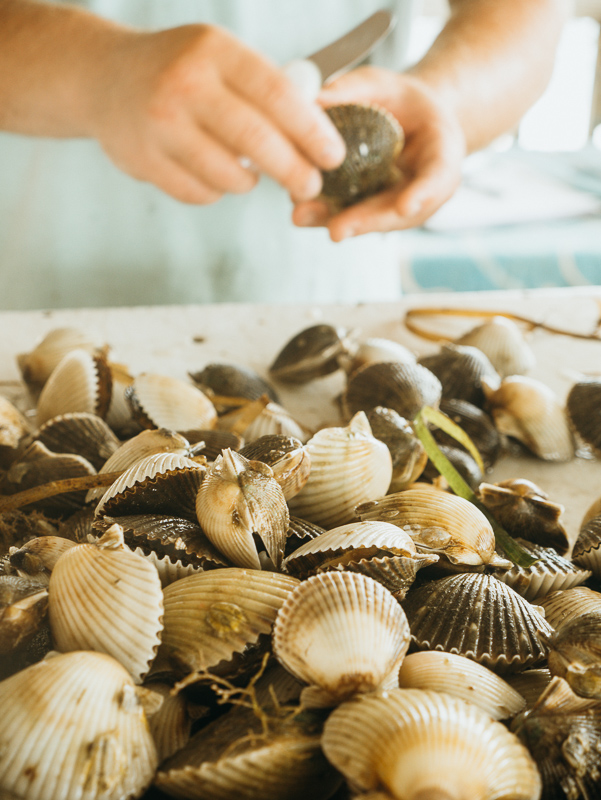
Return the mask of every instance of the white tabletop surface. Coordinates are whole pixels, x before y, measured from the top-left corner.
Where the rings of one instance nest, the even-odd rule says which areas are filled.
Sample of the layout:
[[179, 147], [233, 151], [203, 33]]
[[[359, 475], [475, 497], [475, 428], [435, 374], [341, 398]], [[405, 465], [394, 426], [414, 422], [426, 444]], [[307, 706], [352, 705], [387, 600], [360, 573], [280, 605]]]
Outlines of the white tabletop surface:
[[[601, 312], [601, 286], [578, 289], [547, 289], [516, 292], [491, 292], [410, 296], [398, 303], [349, 306], [267, 306], [238, 304], [62, 310], [0, 313], [0, 392], [25, 409], [29, 403], [14, 356], [31, 349], [48, 332], [56, 327], [73, 326], [88, 333], [97, 343], [110, 345], [112, 359], [125, 364], [133, 375], [147, 370], [183, 378], [215, 361], [246, 365], [267, 377], [267, 368], [284, 344], [298, 331], [320, 321], [356, 329], [364, 336], [381, 336], [399, 341], [419, 355], [438, 350], [438, 345], [411, 334], [404, 325], [405, 312], [412, 307], [476, 308], [517, 313], [547, 324], [588, 334], [596, 328]], [[551, 499], [565, 505], [564, 522], [572, 539], [588, 507], [601, 496], [601, 461], [581, 458], [566, 464], [546, 463], [532, 457], [516, 459], [504, 457], [486, 479], [500, 480], [512, 477], [530, 478], [549, 494]], [[536, 367], [528, 374], [546, 382], [563, 401], [572, 384], [583, 375], [601, 375], [601, 342], [548, 334], [538, 328], [525, 335], [536, 356]], [[302, 423], [312, 428], [341, 423], [335, 400], [345, 385], [342, 372], [299, 387], [276, 385], [283, 403]], [[479, 323], [478, 319], [449, 317], [435, 323], [439, 331], [461, 333]]]

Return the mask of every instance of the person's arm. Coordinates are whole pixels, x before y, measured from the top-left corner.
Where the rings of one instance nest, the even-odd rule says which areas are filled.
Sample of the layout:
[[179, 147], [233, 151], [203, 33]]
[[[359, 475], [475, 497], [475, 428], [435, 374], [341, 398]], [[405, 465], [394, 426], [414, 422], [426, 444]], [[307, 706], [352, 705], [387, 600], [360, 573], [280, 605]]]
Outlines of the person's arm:
[[217, 26], [190, 25], [157, 32], [136, 31], [71, 6], [27, 0], [0, 0], [0, 129], [30, 135], [97, 138], [109, 157], [123, 170], [141, 180], [153, 182], [169, 194], [185, 202], [210, 203], [226, 192], [246, 192], [256, 184], [258, 170], [271, 176], [300, 201], [317, 195], [321, 187], [320, 168], [334, 168], [344, 157], [344, 144], [326, 115], [317, 105], [307, 102], [276, 66]]
[[462, 161], [465, 155], [488, 144], [501, 134], [514, 128], [524, 113], [543, 91], [551, 75], [557, 43], [570, 8], [570, 0], [450, 0], [451, 14], [446, 24], [428, 52], [416, 65], [401, 74], [369, 67], [355, 70], [328, 86], [321, 94], [320, 101], [326, 106], [349, 102], [375, 102], [389, 109], [399, 120], [406, 134], [406, 143], [398, 162], [404, 178], [395, 187], [334, 215], [323, 201], [315, 201], [297, 205], [292, 218], [297, 225], [327, 226], [334, 241], [373, 231], [387, 231], [420, 225], [450, 198], [460, 182]]

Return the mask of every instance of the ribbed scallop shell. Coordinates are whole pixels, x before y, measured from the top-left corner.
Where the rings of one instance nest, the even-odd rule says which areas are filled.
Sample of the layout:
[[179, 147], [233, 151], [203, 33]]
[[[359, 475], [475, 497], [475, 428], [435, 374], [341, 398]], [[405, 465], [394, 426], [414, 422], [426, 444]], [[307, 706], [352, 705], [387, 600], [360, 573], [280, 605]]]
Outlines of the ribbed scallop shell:
[[601, 593], [585, 586], [579, 586], [570, 589], [553, 592], [537, 601], [537, 605], [541, 606], [545, 612], [545, 618], [554, 629], [559, 630], [564, 624], [581, 615], [591, 612], [601, 612]]
[[392, 409], [379, 406], [368, 411], [366, 415], [374, 436], [385, 443], [389, 449], [392, 457], [393, 475], [389, 491], [400, 491], [406, 488], [421, 476], [428, 459], [425, 450], [409, 422]]
[[410, 623], [412, 639], [419, 649], [441, 650], [469, 657], [499, 672], [524, 669], [545, 660], [548, 648], [542, 637], [549, 637], [554, 631], [537, 610], [513, 590], [492, 576], [480, 573], [465, 573], [440, 579], [411, 590], [402, 602]]
[[279, 570], [283, 557], [289, 520], [289, 514], [284, 495], [269, 466], [259, 461], [249, 461], [239, 454], [226, 450], [212, 465], [198, 491], [196, 502], [196, 512], [197, 518], [207, 537], [218, 550], [237, 566], [261, 569], [261, 563], [254, 536], [259, 536], [274, 567]]
[[497, 388], [500, 383], [500, 377], [485, 354], [476, 347], [449, 344], [441, 347], [438, 353], [425, 356], [419, 359], [418, 363], [430, 370], [440, 380], [442, 387], [442, 398], [447, 399], [458, 399], [467, 401], [479, 407], [483, 406], [485, 398], [483, 386], [483, 380], [490, 386]]
[[298, 679], [321, 689], [334, 705], [358, 692], [370, 692], [385, 684], [393, 673], [393, 685], [396, 685], [396, 671], [409, 646], [409, 627], [404, 612], [392, 595], [377, 582], [360, 574], [330, 572], [311, 577], [299, 585], [285, 602], [278, 613], [273, 632], [273, 649], [278, 660]]
[[525, 699], [527, 708], [531, 708], [535, 705], [543, 691], [544, 691], [551, 681], [552, 677], [547, 667], [543, 668], [531, 669], [520, 673], [515, 673], [507, 676], [506, 681]]
[[145, 688], [159, 695], [162, 699], [159, 708], [152, 714], [147, 713], [149, 726], [157, 751], [159, 764], [179, 750], [189, 741], [191, 732], [192, 720], [188, 712], [186, 697], [181, 693], [173, 694], [170, 685], [156, 682], [145, 683]]
[[68, 353], [74, 350], [84, 350], [92, 355], [98, 349], [88, 335], [76, 328], [70, 327], [52, 329], [30, 352], [17, 355], [16, 360], [24, 380], [27, 384], [40, 389], [56, 367]]
[[[493, 467], [502, 451], [502, 439], [490, 416], [481, 409], [465, 400], [451, 399], [445, 399], [440, 402], [440, 410], [464, 430], [478, 450], [486, 469]], [[432, 433], [437, 442], [455, 447], [461, 446], [458, 442], [440, 429], [435, 428]]]
[[313, 523], [291, 515], [288, 528], [285, 551], [285, 557], [289, 556], [302, 545], [310, 541], [325, 532], [325, 529]]
[[353, 356], [346, 367], [346, 371], [351, 374], [358, 369], [369, 364], [381, 362], [391, 362], [416, 363], [416, 357], [407, 347], [396, 341], [384, 338], [371, 337], [361, 341], [358, 346]]
[[[163, 453], [170, 453], [188, 456], [190, 448], [188, 441], [178, 433], [160, 428], [159, 429], [145, 430], [125, 441], [107, 458], [100, 469], [100, 473], [119, 472], [127, 470], [146, 457]], [[86, 503], [101, 498], [105, 492], [104, 488], [90, 490], [86, 496]]]
[[96, 507], [95, 515], [122, 515], [138, 513], [153, 513], [176, 514], [195, 520], [195, 507], [196, 495], [205, 475], [206, 467], [184, 456], [172, 453], [159, 453], [140, 460], [122, 474], [106, 491]]
[[494, 573], [496, 577], [508, 585], [530, 602], [534, 603], [551, 592], [572, 588], [585, 582], [593, 574], [588, 570], [580, 568], [561, 556], [552, 548], [542, 547], [522, 539], [516, 539], [521, 547], [537, 559], [531, 566], [526, 568], [514, 565], [511, 569]]
[[399, 686], [403, 688], [432, 690], [449, 694], [476, 705], [496, 720], [511, 718], [525, 707], [525, 699], [503, 679], [486, 667], [468, 658], [455, 654], [436, 651], [414, 652], [404, 658], [399, 674]]
[[356, 508], [356, 515], [363, 520], [378, 520], [387, 522], [406, 530], [420, 551], [444, 555], [451, 563], [475, 566], [483, 564], [495, 564], [497, 557], [495, 551], [495, 539], [492, 527], [485, 515], [473, 504], [455, 495], [430, 489], [416, 488], [388, 495], [382, 499], [362, 504]]
[[336, 371], [339, 367], [339, 358], [347, 353], [349, 348], [348, 331], [343, 328], [321, 323], [302, 330], [291, 338], [280, 351], [269, 368], [271, 376], [282, 381], [296, 383], [303, 383]]
[[592, 446], [597, 456], [601, 455], [601, 378], [591, 378], [586, 380], [580, 381], [573, 385], [568, 394], [567, 401], [567, 412], [571, 423], [583, 441]]
[[214, 461], [223, 450], [228, 448], [232, 450], [239, 451], [244, 444], [244, 439], [239, 435], [230, 431], [215, 429], [207, 430], [195, 429], [180, 432], [188, 441], [195, 452], [206, 457], [207, 461]]
[[321, 752], [319, 736], [314, 733], [307, 735], [299, 725], [272, 722], [267, 735], [262, 732], [259, 719], [246, 709], [237, 708], [211, 723], [192, 738], [186, 747], [163, 764], [156, 777], [155, 786], [172, 796], [192, 800], [259, 800], [324, 800], [331, 796], [340, 782], [340, 777]]
[[164, 589], [164, 627], [161, 644], [151, 674], [175, 673], [176, 677], [185, 679], [178, 685], [183, 686], [198, 679], [198, 673], [213, 668], [221, 662], [228, 662], [234, 653], [241, 653], [249, 646], [257, 642], [261, 634], [269, 634], [279, 609], [298, 583], [297, 579], [272, 572], [231, 568], [195, 574], [175, 582]]
[[126, 397], [131, 405], [133, 415], [142, 426], [148, 428], [164, 428], [175, 431], [198, 428], [214, 428], [217, 418], [217, 414], [214, 405], [204, 393], [190, 383], [168, 376], [151, 373], [142, 373], [135, 378], [132, 384], [126, 391]]
[[75, 546], [76, 542], [63, 537], [50, 535], [36, 537], [28, 541], [21, 547], [10, 551], [10, 564], [21, 571], [31, 575], [41, 572], [50, 573], [63, 553]]
[[511, 376], [504, 379], [499, 388], [487, 395], [487, 402], [496, 425], [500, 432], [517, 439], [541, 459], [552, 461], [568, 461], [574, 457], [574, 443], [565, 412], [552, 389], [539, 381], [525, 376]]
[[46, 581], [37, 577], [33, 578], [19, 575], [0, 575], [0, 653], [4, 656], [15, 650], [20, 649], [37, 634], [47, 614], [48, 602], [48, 594]]
[[565, 679], [573, 691], [580, 696], [601, 700], [601, 612], [597, 611], [581, 615], [563, 624], [560, 629], [551, 637], [548, 664], [551, 673]]
[[311, 467], [311, 459], [308, 451], [299, 440], [294, 437], [281, 435], [268, 435], [259, 437], [238, 451], [241, 455], [250, 460], [259, 460], [271, 467], [275, 478], [280, 485], [287, 501], [296, 495], [308, 480]]
[[254, 401], [266, 393], [274, 403], [280, 402], [276, 390], [265, 380], [253, 370], [247, 367], [240, 365], [220, 363], [209, 363], [201, 371], [190, 373], [190, 377], [199, 388], [210, 396], [220, 396], [232, 398], [241, 398]]
[[41, 426], [36, 435], [36, 439], [40, 441], [50, 450], [57, 453], [70, 453], [80, 455], [90, 462], [96, 470], [101, 470], [104, 464], [120, 446], [120, 442], [105, 421], [98, 415], [86, 412], [73, 412], [57, 416], [49, 420]]
[[326, 722], [321, 744], [327, 757], [344, 775], [353, 788], [364, 792], [384, 788], [395, 798], [478, 798], [484, 800], [507, 798], [514, 800], [538, 800], [540, 793], [540, 779], [534, 763], [517, 737], [479, 708], [449, 695], [415, 689], [397, 689], [385, 694], [364, 696], [355, 702], [345, 704], [334, 710]]
[[495, 316], [472, 329], [458, 339], [456, 344], [473, 346], [483, 351], [502, 378], [512, 375], [525, 374], [535, 366], [535, 357], [533, 351], [527, 343], [519, 326], [510, 319], [502, 316]]
[[438, 378], [429, 370], [419, 364], [404, 364], [396, 362], [379, 362], [362, 367], [349, 377], [347, 388], [342, 399], [348, 416], [362, 410], [366, 412], [375, 407], [382, 406], [395, 410], [402, 417], [412, 420], [425, 405], [438, 408], [442, 394], [442, 387]]
[[26, 419], [21, 413], [7, 398], [0, 396], [0, 447], [6, 447], [15, 450], [25, 435], [29, 433], [30, 427]]
[[601, 514], [587, 521], [582, 525], [572, 551], [572, 561], [584, 569], [588, 569], [594, 574], [597, 579], [601, 578]]
[[49, 614], [53, 638], [58, 651], [93, 650], [111, 655], [125, 667], [136, 682], [140, 682], [147, 671], [160, 642], [163, 608], [161, 585], [156, 569], [141, 557], [131, 552], [123, 543], [122, 529], [115, 524], [96, 545], [79, 544], [66, 552], [57, 562], [51, 575], [49, 590]]
[[84, 350], [78, 349], [70, 352], [60, 361], [46, 382], [38, 400], [37, 409], [37, 423], [39, 427], [53, 417], [72, 412], [83, 412], [95, 414], [101, 417], [105, 417], [109, 407], [112, 388], [112, 378], [105, 357], [95, 356]]
[[311, 471], [309, 479], [299, 494], [292, 498], [289, 505], [292, 513], [326, 528], [344, 524], [353, 519], [355, 507], [359, 504], [383, 495], [388, 489], [392, 475], [392, 463], [390, 453], [386, 445], [373, 436], [365, 414], [361, 412], [354, 416], [346, 428], [323, 428], [306, 445], [311, 458]]
[[295, 438], [302, 442], [306, 442], [307, 434], [289, 411], [279, 404], [270, 401], [248, 426], [243, 429], [241, 433], [245, 441], [252, 442], [263, 436], [281, 435]]
[[0, 705], [2, 709], [2, 724], [0, 728], [0, 796], [33, 800], [62, 800], [74, 798], [81, 800], [122, 800], [138, 797], [150, 783], [157, 765], [157, 754], [142, 707], [139, 702], [131, 678], [119, 663], [105, 654], [89, 652], [74, 652], [50, 657], [20, 672], [0, 683]]
[[334, 201], [338, 206], [348, 206], [383, 190], [399, 178], [395, 163], [404, 143], [404, 133], [396, 118], [384, 108], [375, 105], [353, 104], [345, 104], [327, 108], [326, 112], [343, 137], [346, 145], [346, 158], [338, 168], [323, 173], [323, 196]]

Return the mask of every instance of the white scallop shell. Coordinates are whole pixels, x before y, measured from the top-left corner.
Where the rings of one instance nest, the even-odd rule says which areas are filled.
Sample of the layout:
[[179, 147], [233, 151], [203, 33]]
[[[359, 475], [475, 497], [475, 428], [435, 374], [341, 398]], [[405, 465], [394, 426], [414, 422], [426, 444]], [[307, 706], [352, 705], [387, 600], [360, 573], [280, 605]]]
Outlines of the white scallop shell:
[[365, 412], [359, 411], [345, 428], [323, 428], [306, 445], [311, 457], [311, 472], [305, 486], [289, 503], [291, 513], [327, 528], [342, 525], [354, 519], [354, 509], [359, 504], [384, 495], [388, 489], [392, 476], [392, 460], [387, 445], [373, 437]]
[[426, 689], [449, 694], [476, 705], [495, 719], [499, 720], [513, 717], [525, 707], [525, 699], [504, 680], [486, 667], [461, 655], [436, 651], [424, 651], [410, 654], [403, 661], [399, 674], [399, 684], [400, 688]]
[[75, 652], [49, 657], [18, 673], [0, 683], [0, 705], [2, 709], [2, 724], [0, 728], [0, 796], [33, 800], [62, 800], [74, 798], [81, 800], [117, 800], [139, 796], [152, 780], [157, 763], [157, 755], [143, 709], [136, 695], [136, 689], [125, 669], [112, 658], [102, 653]]
[[163, 607], [161, 584], [155, 567], [143, 558], [131, 552], [123, 543], [123, 532], [119, 525], [114, 524], [96, 544], [80, 544], [65, 552], [57, 562], [51, 574], [49, 590], [49, 615], [52, 634], [57, 649], [64, 652], [74, 650], [93, 650], [111, 655], [125, 667], [136, 682], [140, 682], [146, 673], [160, 643]]
[[294, 437], [303, 443], [307, 440], [307, 433], [296, 420], [283, 406], [274, 402], [269, 402], [261, 412], [256, 416], [255, 420], [242, 431], [242, 435], [246, 442], [251, 442], [265, 435], [282, 435]]
[[107, 389], [101, 385], [95, 357], [87, 351], [79, 349], [70, 352], [64, 357], [54, 370], [46, 382], [40, 395], [37, 407], [37, 422], [39, 426], [53, 417], [71, 412], [77, 412], [98, 413], [102, 394]]
[[501, 316], [495, 316], [469, 331], [457, 340], [457, 344], [477, 347], [485, 353], [502, 378], [512, 375], [525, 374], [535, 366], [535, 357], [533, 351], [527, 343], [519, 326], [511, 319]]
[[97, 348], [86, 333], [72, 327], [63, 327], [51, 330], [30, 352], [17, 355], [17, 363], [26, 383], [31, 383], [39, 385], [43, 385], [60, 362], [70, 351], [77, 349], [85, 350], [89, 353], [95, 352]]
[[359, 574], [344, 572], [329, 572], [314, 576], [301, 583], [284, 603], [278, 614], [273, 633], [273, 650], [280, 662], [298, 679], [320, 689], [336, 703], [356, 693], [373, 691], [388, 682], [392, 673], [393, 686], [397, 684], [396, 672], [409, 646], [410, 638], [408, 622], [401, 607], [391, 594], [379, 582]]
[[516, 800], [539, 800], [541, 780], [534, 761], [517, 737], [479, 708], [449, 695], [415, 689], [397, 689], [387, 693], [363, 696], [357, 701], [344, 704], [333, 711], [325, 724], [322, 746], [329, 760], [342, 772], [353, 787], [364, 791], [384, 788], [396, 798], [457, 797], [490, 800], [501, 797]]
[[216, 425], [217, 413], [213, 404], [205, 394], [190, 383], [168, 376], [150, 373], [142, 373], [135, 378], [131, 386], [135, 400], [155, 427], [179, 431], [198, 429], [211, 429]]
[[593, 612], [601, 613], [601, 593], [585, 586], [578, 586], [568, 589], [555, 591], [538, 600], [537, 604], [543, 608], [547, 622], [558, 631], [564, 623], [569, 622], [578, 616]]

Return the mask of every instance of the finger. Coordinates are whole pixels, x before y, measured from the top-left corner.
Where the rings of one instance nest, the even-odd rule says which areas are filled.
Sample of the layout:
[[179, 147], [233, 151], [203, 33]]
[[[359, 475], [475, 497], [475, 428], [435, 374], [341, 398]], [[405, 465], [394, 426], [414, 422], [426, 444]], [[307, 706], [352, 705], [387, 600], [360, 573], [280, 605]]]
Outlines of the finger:
[[330, 207], [324, 202], [316, 200], [302, 203], [296, 205], [293, 211], [292, 218], [293, 223], [300, 227], [325, 227], [332, 214]]
[[256, 170], [244, 167], [240, 162], [238, 154], [226, 148], [214, 138], [201, 129], [191, 124], [186, 126], [181, 124], [176, 142], [168, 141], [165, 146], [165, 152], [186, 172], [211, 189], [221, 194], [226, 193], [240, 194], [250, 191], [256, 184], [259, 178]]
[[163, 191], [179, 201], [187, 204], [206, 205], [214, 203], [222, 197], [222, 193], [214, 190], [182, 168], [176, 161], [161, 153], [157, 153], [148, 158], [143, 174], [139, 178], [155, 185]]
[[301, 90], [281, 71], [275, 68], [256, 54], [252, 54], [253, 67], [245, 70], [235, 69], [228, 73], [228, 83], [231, 88], [248, 102], [261, 110], [277, 128], [281, 129], [297, 148], [312, 163], [323, 169], [333, 169], [341, 164], [345, 156], [345, 145], [341, 136], [329, 118], [319, 106], [303, 97]]
[[342, 211], [330, 219], [327, 225], [332, 241], [339, 242], [350, 237], [372, 232], [386, 232], [411, 227], [411, 222], [400, 215], [395, 206], [396, 191], [391, 190], [377, 195]]
[[287, 190], [296, 201], [312, 199], [319, 194], [322, 184], [321, 174], [267, 118], [241, 98], [223, 88], [212, 97], [211, 112], [199, 121], [212, 136], [220, 139], [225, 146], [245, 156], [249, 157], [259, 170], [269, 175]]

